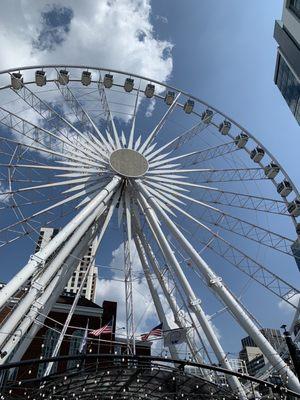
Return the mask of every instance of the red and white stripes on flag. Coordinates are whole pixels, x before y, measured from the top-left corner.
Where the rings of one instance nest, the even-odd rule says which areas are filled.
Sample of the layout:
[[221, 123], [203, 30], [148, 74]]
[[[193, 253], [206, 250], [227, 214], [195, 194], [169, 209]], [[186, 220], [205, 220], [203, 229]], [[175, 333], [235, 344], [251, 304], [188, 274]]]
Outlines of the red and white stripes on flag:
[[112, 334], [112, 324], [113, 326], [112, 319], [109, 323], [98, 329], [91, 331], [90, 334], [94, 336], [100, 336], [102, 334]]
[[147, 341], [150, 336], [162, 337], [163, 333], [162, 329], [163, 323], [160, 323], [160, 324], [152, 329], [149, 333], [141, 335], [141, 340], [143, 341]]

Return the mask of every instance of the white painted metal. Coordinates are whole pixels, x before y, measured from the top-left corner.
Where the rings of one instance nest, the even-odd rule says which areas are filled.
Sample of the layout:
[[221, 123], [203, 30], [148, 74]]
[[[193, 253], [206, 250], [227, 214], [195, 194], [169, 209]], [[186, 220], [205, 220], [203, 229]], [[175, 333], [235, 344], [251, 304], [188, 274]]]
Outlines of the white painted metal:
[[125, 205], [124, 209], [125, 213], [124, 224], [124, 273], [125, 291], [126, 313], [126, 322], [127, 344], [127, 352], [136, 355], [135, 330], [135, 322], [133, 293], [132, 270], [132, 256], [131, 252], [132, 240], [132, 228], [131, 209], [130, 198], [127, 187], [126, 189], [125, 187], [124, 200]]
[[[207, 282], [221, 299], [238, 322], [245, 330], [254, 341], [277, 371], [279, 371], [285, 378], [287, 386], [296, 392], [300, 392], [300, 385], [298, 380], [294, 374], [274, 349], [264, 336], [245, 312], [236, 299], [231, 294], [224, 285], [221, 278], [217, 276], [184, 236], [157, 203], [157, 202], [141, 184], [137, 183], [141, 192], [149, 202], [153, 209], [157, 211], [180, 244], [202, 273]], [[151, 214], [152, 208], [148, 209], [148, 214]]]
[[[231, 366], [225, 353], [216, 335], [201, 306], [201, 301], [196, 296], [191, 286], [182, 270], [180, 265], [177, 260], [157, 220], [157, 216], [146, 199], [146, 198], [152, 200], [147, 192], [140, 183], [136, 183], [143, 196], [139, 196], [141, 208], [146, 215], [159, 241], [164, 253], [182, 286], [189, 300], [190, 307], [194, 312], [220, 364], [226, 369], [231, 370]], [[241, 384], [236, 377], [231, 376], [228, 380], [233, 391], [236, 391], [240, 398], [245, 400], [247, 398]]]
[[[157, 291], [154, 285], [152, 280], [149, 266], [147, 260], [146, 255], [141, 243], [141, 240], [137, 234], [135, 234], [134, 237], [135, 244], [141, 263], [145, 276], [149, 289], [151, 296], [153, 300], [158, 317], [159, 321], [163, 323], [163, 330], [166, 331], [170, 330], [170, 327], [166, 317], [166, 314], [164, 310], [160, 299]], [[170, 354], [173, 359], [178, 360], [179, 356], [177, 351], [176, 346], [171, 344], [169, 347]]]
[[[34, 323], [39, 313], [45, 309], [49, 311], [62, 291], [78, 263], [78, 259], [81, 259], [87, 248], [94, 238], [97, 232], [97, 227], [94, 225], [89, 229], [92, 219], [89, 219], [89, 221], [82, 224], [78, 231], [78, 236], [84, 232], [87, 232], [84, 239], [75, 247], [73, 253], [71, 252], [67, 259], [63, 262], [58, 254], [51, 264], [54, 265], [55, 263], [61, 265], [60, 272], [57, 273], [45, 289], [46, 290], [37, 292], [36, 289], [42, 289], [42, 287], [35, 286], [30, 289], [30, 296], [32, 299], [29, 312], [19, 319], [20, 323], [15, 330], [9, 333], [3, 330], [1, 337], [6, 336], [7, 341], [0, 351], [4, 354], [6, 354], [0, 362], [0, 364], [5, 362], [13, 353], [18, 343], [22, 340], [32, 323]], [[25, 304], [20, 304], [19, 309], [25, 309]], [[37, 297], [31, 297], [34, 291]], [[10, 325], [13, 325], [14, 321], [10, 321]], [[73, 248], [69, 245], [69, 251]]]
[[[199, 205], [204, 204], [208, 201], [211, 204], [220, 204], [239, 208], [237, 211], [244, 209], [267, 212], [285, 215], [295, 223], [296, 221], [294, 217], [290, 217], [286, 209], [288, 202], [284, 197], [281, 202], [261, 197], [257, 197], [250, 195], [246, 197], [241, 193], [230, 192], [218, 189], [210, 188], [202, 185], [202, 194], [197, 197], [197, 201], [193, 201], [193, 196], [189, 199], [180, 195], [189, 189], [200, 188], [199, 183], [206, 183], [211, 181], [211, 175], [205, 175], [205, 178], [197, 180], [198, 186], [192, 186], [189, 180], [193, 175], [190, 175], [184, 179], [179, 173], [196, 174], [198, 171], [189, 169], [183, 170], [184, 166], [192, 165], [210, 160], [228, 155], [231, 157], [236, 150], [243, 147], [243, 152], [250, 154], [253, 145], [262, 149], [265, 155], [264, 161], [267, 155], [273, 163], [274, 161], [279, 167], [279, 175], [282, 180], [282, 175], [285, 180], [290, 181], [286, 173], [280, 166], [272, 155], [251, 135], [243, 129], [231, 119], [198, 99], [183, 93], [185, 99], [194, 99], [197, 103], [197, 107], [191, 113], [192, 118], [201, 117], [201, 113], [197, 114], [198, 110], [198, 103], [211, 109], [211, 120], [209, 121], [211, 128], [218, 128], [220, 121], [226, 121], [231, 126], [230, 133], [227, 129], [226, 137], [219, 135], [223, 142], [229, 138], [233, 140], [224, 144], [187, 154], [182, 154], [174, 158], [169, 156], [174, 150], [182, 151], [183, 145], [204, 129], [207, 125], [204, 121], [194, 125], [191, 129], [176, 137], [168, 143], [154, 150], [156, 143], [152, 143], [174, 109], [184, 109], [183, 105], [175, 100], [172, 105], [159, 123], [154, 129], [141, 147], [141, 135], [134, 142], [134, 133], [139, 95], [139, 91], [135, 89], [132, 90], [136, 90], [136, 94], [134, 114], [130, 134], [130, 141], [133, 149], [138, 150], [144, 154], [151, 165], [143, 181], [144, 189], [148, 188], [149, 192], [155, 197], [155, 204], [162, 213], [172, 222], [166, 213], [175, 217], [175, 211], [183, 211], [185, 216], [199, 225], [206, 229], [205, 225], [206, 221], [197, 217], [200, 221], [186, 213], [178, 198], [187, 200]], [[22, 224], [34, 229], [30, 222], [38, 216], [46, 213], [61, 205], [69, 204], [76, 199], [75, 209], [95, 200], [98, 193], [108, 181], [114, 172], [109, 171], [108, 175], [99, 180], [95, 179], [98, 183], [92, 186], [88, 186], [87, 176], [92, 176], [98, 172], [94, 171], [100, 166], [106, 169], [108, 166], [109, 157], [111, 152], [118, 148], [125, 148], [127, 144], [126, 136], [122, 133], [121, 143], [111, 114], [105, 93], [104, 87], [102, 93], [98, 82], [91, 82], [98, 84], [103, 109], [108, 115], [110, 119], [110, 132], [107, 133], [107, 140], [101, 133], [92, 119], [72, 92], [66, 80], [62, 78], [58, 71], [58, 77], [61, 83], [58, 87], [67, 103], [79, 121], [87, 124], [89, 130], [88, 135], [90, 142], [84, 141], [84, 146], [76, 153], [76, 145], [69, 145], [68, 136], [65, 139], [55, 138], [71, 148], [69, 152], [60, 151], [50, 146], [49, 149], [43, 147], [43, 151], [48, 157], [52, 154], [55, 158], [60, 157], [59, 161], [65, 165], [65, 171], [71, 171], [66, 174], [62, 174], [59, 178], [70, 178], [71, 187], [63, 192], [66, 193], [76, 192], [76, 194], [45, 208], [26, 218], [22, 213], [21, 208], [13, 211], [21, 220], [4, 228], [0, 232], [10, 231], [19, 226], [25, 234], [26, 230]], [[245, 224], [242, 218], [226, 221], [226, 216], [220, 209], [220, 219], [213, 219], [213, 224], [224, 229], [228, 228], [231, 232], [238, 233], [238, 228], [245, 229], [258, 229], [260, 233], [256, 233], [256, 237], [257, 241], [260, 235], [266, 234], [265, 244], [279, 237], [271, 231], [266, 232], [252, 224]], [[221, 170], [214, 175], [213, 182], [232, 182], [234, 179], [238, 181], [256, 179], [262, 179], [261, 173], [265, 167], [260, 160], [259, 163], [260, 168], [247, 169], [243, 174], [236, 168], [232, 172]], [[264, 275], [265, 270], [248, 257], [237, 248], [227, 243], [212, 230], [211, 231], [215, 238], [209, 246], [215, 252], [214, 244], [218, 244], [215, 247], [227, 245], [228, 247], [218, 253], [228, 261], [228, 251], [236, 258], [246, 260], [247, 264], [250, 260], [250, 267], [254, 266], [256, 271], [260, 272]], [[22, 127], [21, 132], [27, 139], [31, 137], [31, 130], [34, 126], [27, 124], [26, 120], [19, 119], [11, 114], [2, 115], [2, 121], [13, 130], [17, 131]], [[24, 196], [28, 193], [50, 188], [51, 183], [44, 184], [42, 180], [37, 186], [25, 187], [19, 193], [11, 187], [14, 177], [14, 173], [19, 166], [13, 167], [13, 160], [16, 154], [13, 153], [9, 167], [9, 189], [11, 193]], [[45, 117], [49, 117], [52, 114], [49, 108], [39, 113], [38, 108], [42, 104], [40, 99], [28, 92], [27, 87], [27, 83], [22, 81], [15, 93], [26, 101], [24, 94], [28, 95], [27, 102], [31, 107], [41, 115], [45, 112]], [[279, 283], [278, 290], [274, 292], [282, 298], [287, 296], [288, 302], [297, 291], [293, 292], [289, 285], [282, 291], [281, 281], [275, 278], [276, 284]], [[239, 132], [247, 138], [241, 147], [236, 140], [236, 128], [240, 128]], [[18, 148], [23, 146], [22, 142], [8, 137], [7, 142], [9, 146]], [[33, 165], [33, 169], [40, 172], [43, 168], [47, 171], [53, 170], [57, 167]], [[31, 151], [40, 150], [39, 145], [32, 144], [27, 146], [27, 150]], [[291, 184], [291, 192], [294, 191], [293, 196], [298, 199], [298, 193], [295, 185]], [[151, 258], [147, 252], [148, 245], [144, 243], [142, 247], [152, 265]], [[37, 270], [43, 267], [43, 260], [35, 260]], [[54, 68], [70, 71], [71, 66], [54, 66]], [[173, 88], [166, 86], [166, 92], [177, 92], [179, 97], [180, 92]], [[124, 198], [124, 193], [119, 193], [118, 198], [122, 205]], [[172, 162], [172, 160], [184, 161], [181, 166]], [[278, 182], [275, 181], [276, 176], [270, 178], [270, 180], [276, 186]], [[248, 239], [251, 239], [251, 230], [249, 235], [244, 232], [243, 236]], [[72, 70], [66, 79], [72, 81]], [[159, 99], [163, 100], [163, 97], [155, 94], [156, 101]], [[155, 220], [159, 227], [162, 225], [157, 217]], [[212, 286], [213, 290], [217, 292], [215, 288], [218, 284], [214, 282]], [[242, 314], [240, 320], [236, 317], [241, 326], [244, 325], [239, 321], [244, 319]], [[255, 281], [257, 274], [256, 272], [251, 276]], [[153, 230], [153, 222], [149, 221], [151, 230]], [[217, 213], [216, 209], [211, 206], [211, 211]], [[100, 68], [95, 68], [95, 70], [100, 72], [104, 71]], [[260, 281], [264, 286], [268, 288], [266, 282]], [[66, 124], [71, 130], [74, 125]], [[163, 155], [163, 150], [171, 151]], [[133, 193], [133, 198], [137, 197], [138, 193]], [[167, 252], [163, 247], [163, 256]], [[159, 245], [161, 240], [156, 237]], [[113, 207], [108, 211], [113, 213]], [[32, 161], [29, 156], [28, 164]], [[210, 195], [209, 199], [207, 200], [207, 193]], [[184, 240], [180, 237], [180, 244]], [[199, 265], [195, 264], [197, 268], [201, 269]], [[120, 215], [124, 214], [121, 208]], [[168, 254], [168, 259], [170, 262], [170, 254]], [[134, 78], [138, 75], [131, 74]], [[52, 81], [47, 78], [47, 83]], [[132, 201], [127, 199], [127, 204]], [[85, 70], [88, 67], [80, 67]], [[39, 140], [39, 134], [37, 131], [37, 137]], [[248, 140], [251, 146], [248, 148]], [[61, 186], [68, 183], [65, 181]], [[288, 246], [287, 240], [284, 245]], [[164, 218], [160, 218], [161, 220], [165, 222]], [[75, 181], [82, 178], [82, 181]], [[125, 214], [129, 207], [125, 207], [126, 209]], [[212, 283], [207, 279], [208, 284]], [[298, 309], [295, 314], [298, 316]], [[60, 121], [65, 122], [60, 117]], [[281, 244], [279, 242], [277, 250]], [[290, 253], [289, 248], [286, 253]], [[1, 240], [0, 245], [4, 244]], [[103, 81], [99, 79], [100, 84]], [[201, 237], [198, 242], [201, 243]], [[45, 269], [41, 275], [46, 272]], [[199, 175], [203, 173], [199, 171]], [[131, 177], [128, 181], [132, 181]], [[235, 223], [239, 223], [236, 227]], [[204, 241], [204, 245], [208, 244]], [[118, 73], [121, 71], [114, 71]], [[25, 69], [31, 69], [31, 67]]]
[[20, 322], [24, 317], [31, 306], [38, 298], [61, 267], [65, 260], [72, 251], [79, 243], [82, 239], [85, 233], [90, 227], [91, 223], [101, 215], [106, 208], [106, 204], [109, 200], [112, 194], [110, 192], [103, 201], [97, 207], [80, 225], [68, 239], [65, 243], [61, 243], [63, 246], [58, 252], [54, 260], [50, 262], [49, 266], [46, 266], [45, 270], [40, 272], [31, 282], [31, 287], [27, 293], [18, 304], [18, 305], [8, 317], [2, 326], [2, 334], [0, 331], [0, 348], [10, 334], [11, 335]]
[[119, 184], [121, 179], [119, 177], [115, 176], [112, 180], [84, 209], [79, 212], [77, 216], [66, 225], [50, 243], [32, 257], [30, 261], [22, 268], [0, 292], [0, 307], [2, 307], [11, 296], [24, 285], [29, 278], [35, 273], [38, 268], [42, 268], [47, 259], [73, 232], [101, 203]]
[[[85, 282], [90, 272], [92, 266], [92, 262], [95, 261], [95, 255], [85, 272], [80, 285], [77, 292], [70, 310], [65, 322], [63, 328], [60, 333], [58, 340], [51, 356], [53, 358], [57, 356], [60, 350], [63, 340], [72, 318], [81, 295], [82, 290]], [[103, 236], [112, 216], [112, 212], [108, 212], [106, 217], [102, 224], [100, 233], [97, 235], [96, 240], [94, 246], [94, 254], [96, 254], [101, 243]], [[51, 372], [54, 362], [49, 362], [45, 371], [44, 376], [48, 376]], [[109, 211], [113, 210], [116, 202], [114, 201], [115, 197], [114, 195], [113, 203], [110, 205]]]
[[[192, 357], [196, 362], [203, 363], [204, 361], [198, 351], [197, 346], [193, 338], [190, 334], [189, 330], [189, 326], [184, 318], [175, 298], [172, 292], [169, 288], [168, 282], [167, 282], [165, 277], [161, 270], [150, 245], [143, 234], [139, 227], [136, 221], [135, 225], [142, 247], [147, 256], [152, 267], [154, 273], [161, 287], [165, 297], [169, 305], [174, 317], [174, 321], [178, 326], [186, 331], [186, 342], [189, 348]], [[197, 334], [199, 334], [199, 339], [202, 344], [203, 342], [198, 330], [197, 329]], [[207, 353], [207, 358], [210, 362], [209, 354], [206, 351], [206, 349], [203, 350]], [[154, 237], [156, 238], [155, 233], [152, 231]]]

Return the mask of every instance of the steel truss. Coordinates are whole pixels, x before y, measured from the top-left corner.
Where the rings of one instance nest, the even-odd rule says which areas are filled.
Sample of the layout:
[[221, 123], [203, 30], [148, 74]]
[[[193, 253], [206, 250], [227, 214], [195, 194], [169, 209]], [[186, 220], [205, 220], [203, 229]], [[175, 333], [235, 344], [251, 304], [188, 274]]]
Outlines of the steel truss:
[[[189, 277], [176, 254], [183, 254], [208, 288], [260, 348], [274, 370], [281, 374], [284, 385], [300, 394], [299, 381], [283, 360], [261, 333], [258, 325], [246, 308], [199, 253], [198, 244], [211, 251], [296, 309], [295, 320], [299, 315], [298, 305], [294, 305], [294, 296], [299, 293], [298, 289], [276, 274], [251, 253], [251, 246], [258, 245], [281, 256], [293, 256], [295, 240], [252, 218], [256, 214], [289, 220], [297, 227], [297, 213], [291, 215], [290, 204], [292, 197], [300, 196], [297, 189], [273, 155], [249, 133], [225, 115], [196, 98], [174, 88], [164, 96], [155, 91], [154, 100], [164, 100], [168, 105], [149, 132], [136, 134], [140, 107], [146, 99], [147, 79], [135, 75], [139, 80], [139, 87], [124, 87], [126, 92], [131, 92], [129, 129], [115, 118], [105, 86], [105, 70], [96, 68], [98, 78], [92, 81], [100, 107], [95, 110], [77, 91], [78, 79], [68, 80], [60, 69], [65, 66], [43, 66], [55, 71], [57, 78], [49, 80], [62, 102], [72, 114], [69, 118], [63, 107], [59, 110], [43, 98], [43, 90], [34, 90], [32, 83], [13, 79], [12, 71], [5, 71], [0, 74], [9, 74], [10, 83], [4, 87], [27, 108], [20, 110], [0, 104], [0, 124], [6, 131], [0, 131], [1, 154], [3, 161], [0, 165], [0, 183], [8, 185], [1, 193], [5, 202], [0, 209], [11, 211], [15, 221], [7, 219], [0, 229], [0, 247], [39, 230], [42, 217], [47, 222], [63, 220], [63, 228], [43, 249], [38, 251], [1, 291], [0, 308], [8, 303], [30, 283], [29, 287], [2, 323], [0, 333], [1, 367], [6, 368], [8, 361], [19, 361], [53, 305], [91, 242], [97, 237], [98, 245], [111, 224], [115, 212], [124, 231], [124, 273], [126, 313], [126, 336], [129, 354], [136, 355], [136, 336], [132, 247], [134, 243], [156, 312], [166, 331], [172, 329], [166, 313], [171, 310], [175, 325], [184, 331], [184, 339], [192, 358], [196, 362], [202, 384], [201, 395], [228, 396], [216, 381], [220, 369], [226, 373], [232, 396], [245, 400], [248, 394], [238, 374], [233, 371], [228, 355], [219, 340]], [[277, 164], [279, 170], [269, 179], [266, 174], [266, 163], [259, 160], [256, 167], [249, 166], [250, 143], [262, 148], [269, 163]], [[254, 185], [279, 184], [279, 177], [289, 181], [291, 194], [280, 196], [254, 190]], [[172, 134], [169, 122], [181, 117], [190, 99], [196, 103], [188, 126]], [[67, 321], [46, 371], [46, 382], [51, 376], [51, 369], [68, 325]], [[178, 346], [168, 344], [174, 367], [182, 364]], [[161, 372], [157, 371], [146, 378], [136, 394], [140, 394]], [[137, 376], [137, 371], [118, 387], [120, 392], [130, 386]], [[69, 376], [67, 394], [72, 384], [78, 391], [83, 383]], [[247, 142], [237, 147], [236, 135], [242, 131], [247, 137]], [[218, 132], [224, 119], [232, 124], [230, 132]], [[210, 365], [216, 360], [223, 367], [213, 373]], [[124, 154], [124, 158], [113, 164], [113, 154]], [[122, 85], [114, 83], [116, 95], [121, 96]], [[210, 122], [203, 118], [208, 109], [213, 111]], [[245, 250], [235, 238], [251, 243]], [[93, 390], [90, 380], [95, 378], [87, 374], [85, 383]], [[180, 384], [187, 386], [192, 377], [184, 377]], [[155, 385], [148, 394], [158, 399]], [[37, 115], [33, 122], [28, 108]], [[177, 243], [171, 244], [171, 235]], [[142, 162], [145, 168], [140, 172]]]

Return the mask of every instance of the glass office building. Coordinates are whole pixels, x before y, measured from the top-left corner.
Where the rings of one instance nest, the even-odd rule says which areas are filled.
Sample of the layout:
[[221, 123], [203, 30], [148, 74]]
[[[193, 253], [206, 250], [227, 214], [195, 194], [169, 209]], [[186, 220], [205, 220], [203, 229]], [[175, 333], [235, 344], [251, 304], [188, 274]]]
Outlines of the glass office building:
[[278, 44], [278, 51], [275, 72], [274, 80], [281, 93], [290, 109], [294, 115], [298, 123], [300, 124], [300, 0], [285, 0], [283, 9], [282, 20], [275, 22], [274, 37]]

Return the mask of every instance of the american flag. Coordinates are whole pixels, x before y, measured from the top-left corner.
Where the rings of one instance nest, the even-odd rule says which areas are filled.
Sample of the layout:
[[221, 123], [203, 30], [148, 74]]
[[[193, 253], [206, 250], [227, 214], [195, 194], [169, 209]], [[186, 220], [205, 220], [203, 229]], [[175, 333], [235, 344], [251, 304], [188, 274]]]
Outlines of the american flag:
[[113, 327], [112, 319], [109, 323], [98, 329], [91, 331], [90, 334], [94, 336], [100, 336], [102, 334], [107, 334], [112, 333], [112, 325]]
[[163, 332], [162, 329], [163, 323], [160, 323], [160, 324], [153, 328], [149, 333], [141, 335], [141, 340], [143, 341], [147, 341], [150, 336], [162, 337]]

